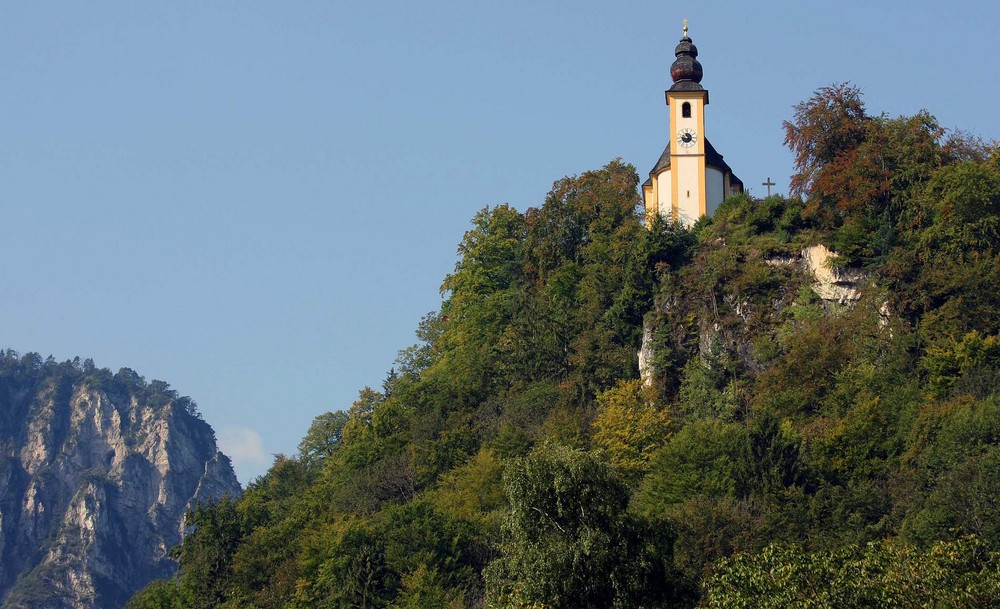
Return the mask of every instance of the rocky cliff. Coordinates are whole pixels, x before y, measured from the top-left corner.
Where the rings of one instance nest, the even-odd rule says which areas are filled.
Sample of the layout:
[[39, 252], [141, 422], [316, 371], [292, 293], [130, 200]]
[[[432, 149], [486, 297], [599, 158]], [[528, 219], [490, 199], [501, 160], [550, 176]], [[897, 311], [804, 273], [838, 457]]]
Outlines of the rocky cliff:
[[[793, 286], [806, 285], [820, 306], [829, 313], [850, 309], [858, 303], [870, 278], [860, 269], [836, 265], [838, 254], [822, 244], [812, 244], [796, 252], [765, 257], [755, 262], [761, 262], [776, 273], [775, 285]], [[719, 315], [719, 303], [713, 300], [713, 320], [701, 318], [698, 325], [698, 353], [705, 364], [721, 343], [728, 343], [728, 347], [751, 367], [750, 345], [746, 336], [736, 337], [732, 331], [724, 332]], [[731, 310], [730, 320], [735, 322], [736, 333], [745, 332], [752, 317], [770, 317], [777, 320], [793, 302], [794, 291], [784, 289], [786, 298], [776, 298], [754, 313], [752, 303], [746, 294], [730, 293], [723, 296], [723, 308]], [[645, 385], [651, 386], [657, 373], [654, 362], [656, 357], [656, 326], [675, 304], [669, 296], [658, 300], [656, 315], [648, 315], [644, 321], [641, 346], [638, 357], [640, 375]], [[888, 305], [884, 303], [878, 311], [883, 325], [887, 322], [889, 315]], [[722, 247], [726, 244], [715, 244]]]
[[161, 381], [147, 382], [127, 368], [114, 375], [87, 362], [43, 362], [35, 353], [20, 357], [10, 351], [0, 354], [0, 602], [3, 608], [113, 608], [122, 606], [134, 592], [153, 578], [167, 576], [176, 568], [167, 551], [181, 540], [184, 513], [195, 503], [241, 492], [229, 459], [217, 450], [213, 429], [196, 413], [194, 404]]

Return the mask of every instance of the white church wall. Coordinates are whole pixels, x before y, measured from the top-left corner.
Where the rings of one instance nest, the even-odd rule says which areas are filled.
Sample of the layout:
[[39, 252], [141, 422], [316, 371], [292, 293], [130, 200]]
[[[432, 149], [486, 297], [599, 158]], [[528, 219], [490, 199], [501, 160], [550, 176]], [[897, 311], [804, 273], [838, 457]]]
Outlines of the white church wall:
[[710, 167], [706, 169], [706, 206], [708, 215], [713, 215], [725, 198], [725, 183], [723, 171]]
[[677, 196], [678, 200], [678, 220], [686, 226], [692, 226], [701, 215], [700, 203], [701, 199], [700, 185], [701, 186], [699, 162], [701, 158], [692, 156], [678, 156], [671, 161], [677, 166], [671, 169], [677, 172], [678, 190]]
[[659, 174], [657, 181], [657, 199], [659, 208], [659, 212], [662, 217], [667, 220], [671, 220], [672, 204], [671, 181], [671, 172], [669, 169]]

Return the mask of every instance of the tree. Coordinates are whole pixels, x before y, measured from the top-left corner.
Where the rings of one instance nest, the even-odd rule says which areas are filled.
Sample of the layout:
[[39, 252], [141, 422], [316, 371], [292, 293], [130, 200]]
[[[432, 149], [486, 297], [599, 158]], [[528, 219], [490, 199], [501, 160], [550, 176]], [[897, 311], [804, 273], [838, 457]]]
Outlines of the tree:
[[459, 591], [449, 590], [444, 587], [436, 570], [423, 564], [411, 573], [403, 576], [401, 593], [391, 607], [391, 609], [463, 609], [467, 606], [464, 595]]
[[[548, 369], [566, 379], [565, 389], [570, 400], [588, 407], [599, 391], [609, 389], [619, 378], [636, 376], [635, 351], [638, 334], [636, 327], [627, 325], [640, 321], [630, 302], [621, 302], [617, 315], [608, 313], [625, 287], [626, 270], [644, 233], [635, 211], [639, 201], [637, 192], [638, 178], [634, 168], [616, 159], [601, 169], [557, 181], [540, 209], [529, 209], [526, 215], [525, 273], [534, 290], [530, 293], [536, 307], [532, 312], [544, 321], [524, 320], [519, 337], [551, 359]], [[529, 353], [520, 356], [528, 361], [535, 358]], [[548, 339], [542, 346], [539, 338]]]
[[503, 314], [507, 308], [500, 305], [504, 294], [517, 283], [521, 274], [521, 252], [524, 236], [524, 219], [518, 211], [506, 204], [493, 208], [485, 207], [473, 218], [473, 229], [467, 231], [458, 249], [461, 257], [453, 273], [446, 277], [441, 287], [442, 293], [448, 295], [442, 311], [451, 323], [451, 336], [456, 334], [454, 323], [471, 322], [461, 326], [461, 338], [468, 340], [479, 333], [482, 340], [489, 340], [497, 336], [507, 320]]
[[447, 276], [442, 286], [442, 292], [449, 292], [456, 305], [465, 300], [488, 295], [511, 286], [519, 278], [521, 266], [519, 252], [524, 235], [524, 219], [518, 211], [506, 204], [492, 208], [486, 207], [478, 212], [472, 222], [474, 228], [466, 232], [458, 251], [461, 257], [453, 273]]
[[444, 330], [444, 319], [436, 312], [430, 312], [423, 316], [417, 328], [416, 335], [420, 342], [400, 351], [395, 362], [399, 369], [400, 374], [404, 376], [416, 376], [432, 364], [436, 355], [436, 349], [439, 348], [438, 342]]
[[922, 111], [912, 116], [889, 118], [884, 115], [873, 117], [867, 115], [859, 88], [842, 83], [818, 89], [810, 99], [795, 106], [795, 120], [785, 122], [785, 143], [793, 152], [797, 172], [791, 178], [790, 194], [806, 197], [803, 215], [817, 222], [821, 228], [836, 229], [829, 240], [830, 244], [850, 261], [870, 263], [885, 259], [897, 241], [901, 218], [938, 167], [952, 159], [961, 158], [962, 150], [976, 147], [953, 144], [951, 153], [941, 144], [945, 132], [930, 113]]
[[608, 312], [608, 317], [614, 331], [636, 349], [640, 346], [644, 315], [654, 308], [654, 294], [662, 275], [670, 270], [679, 268], [688, 261], [696, 240], [694, 233], [679, 222], [667, 221], [658, 215], [646, 219], [647, 229], [639, 234], [626, 262], [621, 289], [615, 294], [613, 303]]
[[174, 548], [173, 552], [180, 565], [181, 575], [178, 580], [181, 596], [189, 601], [188, 607], [195, 609], [211, 609], [225, 601], [227, 594], [226, 580], [233, 555], [248, 531], [237, 506], [237, 500], [226, 497], [214, 504], [200, 504], [185, 517], [185, 525], [190, 529], [181, 546]]
[[738, 489], [738, 467], [745, 451], [747, 432], [745, 427], [708, 418], [695, 420], [673, 435], [663, 448], [654, 455], [650, 464], [651, 471], [644, 481], [641, 495], [644, 505], [650, 513], [657, 513], [680, 504], [697, 495], [703, 495], [716, 498], [735, 495]]
[[316, 417], [313, 421], [299, 445], [299, 459], [308, 466], [318, 465], [335, 452], [339, 445], [343, 435], [343, 431], [348, 419], [348, 414], [342, 410], [335, 412], [327, 412]]
[[333, 524], [312, 533], [305, 539], [302, 558], [303, 578], [297, 587], [292, 607], [335, 609], [368, 609], [386, 606], [392, 597], [397, 586], [395, 575], [386, 565], [385, 542], [381, 534], [368, 523], [360, 520], [353, 519]]
[[665, 527], [656, 527], [628, 511], [628, 491], [608, 467], [585, 452], [556, 445], [544, 445], [525, 457], [514, 461], [505, 472], [505, 487], [511, 507], [500, 548], [502, 555], [488, 566], [485, 573], [488, 603], [504, 607], [515, 601], [553, 608], [660, 607], [669, 597], [670, 538]]
[[598, 395], [599, 410], [594, 423], [593, 442], [628, 479], [637, 479], [647, 471], [650, 458], [655, 451], [669, 439], [671, 421], [668, 413], [654, 405], [651, 398], [652, 391], [644, 387], [641, 380], [621, 381], [615, 388]]
[[[857, 199], [870, 191], [871, 185], [853, 185], [846, 175], [856, 160], [857, 149], [866, 139], [870, 118], [866, 113], [860, 89], [846, 82], [818, 89], [810, 99], [795, 105], [794, 121], [784, 121], [785, 143], [792, 151], [797, 172], [791, 177], [790, 190], [791, 196], [808, 196], [806, 211], [809, 215], [821, 215], [824, 223], [833, 224], [833, 208], [840, 204], [845, 207], [852, 206]], [[850, 186], [849, 192], [845, 192], [845, 186]], [[846, 197], [848, 201], [840, 203]]]
[[505, 204], [493, 208], [485, 207], [473, 218], [473, 228], [466, 233], [458, 249], [460, 256], [454, 271], [445, 278], [440, 290], [446, 298], [441, 308], [441, 325], [432, 329], [438, 339], [434, 349], [440, 353], [433, 366], [422, 372], [439, 395], [438, 404], [447, 408], [481, 400], [492, 380], [488, 370], [496, 359], [498, 347], [517, 307], [517, 297], [521, 289], [523, 258], [524, 218], [517, 210]]
[[1000, 169], [985, 163], [966, 162], [938, 169], [927, 185], [923, 199], [928, 226], [920, 237], [922, 249], [935, 253], [940, 252], [938, 257], [964, 261], [997, 252], [1000, 241]]

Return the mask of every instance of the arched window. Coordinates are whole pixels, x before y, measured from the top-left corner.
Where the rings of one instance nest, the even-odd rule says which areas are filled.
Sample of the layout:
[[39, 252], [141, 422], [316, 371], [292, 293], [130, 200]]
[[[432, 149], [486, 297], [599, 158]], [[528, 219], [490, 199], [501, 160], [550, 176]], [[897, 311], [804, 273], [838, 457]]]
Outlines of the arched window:
[[682, 118], [691, 118], [691, 106], [689, 102], [684, 102], [682, 106]]

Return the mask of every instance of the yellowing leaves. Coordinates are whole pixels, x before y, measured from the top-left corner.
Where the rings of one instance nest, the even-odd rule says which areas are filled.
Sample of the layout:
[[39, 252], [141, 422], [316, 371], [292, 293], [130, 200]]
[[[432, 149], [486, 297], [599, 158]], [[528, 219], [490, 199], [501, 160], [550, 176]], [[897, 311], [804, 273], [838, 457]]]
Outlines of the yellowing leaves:
[[651, 455], [666, 442], [670, 435], [671, 421], [667, 412], [656, 407], [652, 399], [652, 391], [642, 385], [640, 380], [620, 381], [615, 387], [598, 395], [599, 412], [594, 424], [593, 444], [618, 468], [629, 478], [639, 477], [646, 472]]

